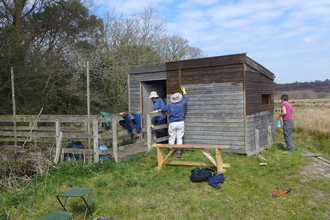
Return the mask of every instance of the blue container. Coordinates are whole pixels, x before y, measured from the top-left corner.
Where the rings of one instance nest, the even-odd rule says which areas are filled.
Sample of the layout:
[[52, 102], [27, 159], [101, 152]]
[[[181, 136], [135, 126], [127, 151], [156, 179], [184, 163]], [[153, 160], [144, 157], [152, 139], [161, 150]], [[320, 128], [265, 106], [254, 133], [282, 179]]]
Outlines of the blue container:
[[[99, 160], [101, 161], [109, 159], [110, 155], [111, 154], [105, 154], [103, 155], [99, 155]], [[101, 150], [107, 150], [108, 148], [108, 147], [104, 145], [100, 145], [98, 149]]]
[[279, 121], [277, 122], [276, 123], [276, 127], [281, 127], [281, 122]]

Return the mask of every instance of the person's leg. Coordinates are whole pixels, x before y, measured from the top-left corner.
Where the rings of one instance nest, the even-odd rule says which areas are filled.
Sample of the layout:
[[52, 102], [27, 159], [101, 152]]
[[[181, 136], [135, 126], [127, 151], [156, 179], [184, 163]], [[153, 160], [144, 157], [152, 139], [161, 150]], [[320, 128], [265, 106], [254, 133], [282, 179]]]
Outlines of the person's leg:
[[292, 138], [292, 131], [294, 124], [294, 120], [284, 120], [283, 123], [283, 130], [284, 138], [286, 145], [287, 150], [289, 151], [293, 151]]
[[168, 128], [169, 136], [169, 143], [170, 145], [174, 145], [176, 137], [175, 123], [174, 125], [174, 123], [170, 123]]
[[[169, 138], [168, 143], [169, 145], [173, 145], [175, 144], [176, 134], [175, 125], [172, 123], [170, 123], [168, 127]], [[171, 151], [172, 149], [170, 146], [169, 150]], [[169, 156], [172, 157], [172, 156], [173, 155]]]
[[[156, 131], [155, 129], [156, 137], [159, 138], [165, 137], [164, 129], [157, 129]], [[164, 121], [166, 120], [155, 120], [154, 123], [155, 127], [156, 125], [160, 125], [164, 124]]]
[[184, 121], [180, 121], [182, 122], [177, 122], [177, 128], [176, 126], [177, 133], [176, 140], [177, 138], [177, 143], [178, 145], [182, 145], [183, 143], [184, 129], [185, 131]]
[[[184, 128], [185, 128], [184, 125], [184, 121], [180, 122], [178, 122], [177, 127], [177, 143], [178, 145], [182, 145], [183, 144]], [[181, 157], [181, 149], [178, 149], [177, 156], [177, 157]]]

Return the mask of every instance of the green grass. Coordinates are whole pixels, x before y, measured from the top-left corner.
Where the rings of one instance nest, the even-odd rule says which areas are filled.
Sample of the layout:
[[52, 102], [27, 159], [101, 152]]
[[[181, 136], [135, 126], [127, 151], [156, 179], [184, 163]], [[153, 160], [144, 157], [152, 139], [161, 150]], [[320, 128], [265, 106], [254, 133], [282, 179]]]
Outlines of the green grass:
[[[159, 171], [154, 169], [157, 165], [157, 156], [155, 150], [146, 155], [135, 156], [118, 164], [111, 160], [100, 163], [89, 163], [65, 162], [49, 169], [47, 175], [39, 176], [29, 181], [24, 181], [11, 179], [13, 185], [17, 186], [1, 192], [0, 203], [0, 219], [33, 219], [61, 209], [60, 205], [56, 199], [56, 195], [64, 192], [71, 187], [89, 187], [93, 189], [92, 202], [93, 213], [89, 215], [87, 219], [93, 219], [97, 217], [105, 217], [118, 220], [123, 219], [253, 219], [330, 219], [330, 194], [329, 179], [323, 175], [310, 172], [308, 167], [312, 165], [313, 161], [303, 156], [299, 147], [292, 153], [283, 152], [284, 147], [280, 130], [276, 130], [276, 144], [261, 153], [266, 160], [267, 166], [259, 166], [260, 162], [256, 156], [249, 157], [242, 155], [227, 153], [223, 153], [223, 161], [231, 165], [224, 174], [226, 178], [220, 189], [212, 188], [207, 182], [199, 183], [190, 182], [189, 176], [194, 166], [182, 166], [168, 165]], [[84, 209], [81, 201], [77, 199], [70, 199], [67, 206], [69, 211], [75, 212], [76, 219], [83, 219]], [[198, 151], [184, 151], [182, 160], [207, 161], [203, 154]], [[277, 198], [271, 198], [275, 187], [279, 187], [279, 193], [290, 188], [292, 191]], [[294, 143], [297, 147], [298, 140], [294, 140]], [[329, 176], [329, 167], [325, 172]]]

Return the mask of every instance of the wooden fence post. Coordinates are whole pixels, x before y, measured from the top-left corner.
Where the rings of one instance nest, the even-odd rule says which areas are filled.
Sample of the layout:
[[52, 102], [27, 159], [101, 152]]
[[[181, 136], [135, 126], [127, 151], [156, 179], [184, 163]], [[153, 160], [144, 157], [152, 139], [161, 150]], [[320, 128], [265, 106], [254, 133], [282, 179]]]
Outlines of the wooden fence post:
[[147, 138], [147, 147], [149, 153], [151, 150], [151, 139], [152, 135], [151, 124], [151, 118], [150, 114], [146, 114], [146, 128], [147, 136], [146, 134]]
[[[60, 156], [61, 151], [62, 139], [62, 135], [60, 123], [60, 119], [56, 119], [55, 122], [55, 128], [56, 144], [56, 153], [54, 163], [55, 162], [56, 164], [58, 162], [58, 159], [56, 159], [57, 153], [59, 154], [58, 157]], [[59, 147], [59, 152], [57, 152], [58, 150]], [[55, 161], [56, 160], [57, 160], [56, 162]]]
[[118, 142], [117, 140], [118, 136], [117, 125], [117, 121], [115, 117], [112, 117], [111, 121], [112, 129], [112, 139], [113, 155], [115, 159], [115, 162], [118, 163]]
[[54, 160], [55, 165], [56, 164], [58, 163], [61, 151], [62, 143], [62, 133], [61, 131], [58, 140], [59, 138], [59, 140], [57, 144], [56, 145], [56, 152]]
[[14, 71], [12, 66], [11, 69], [11, 80], [12, 92], [12, 96], [13, 110], [14, 126], [14, 130], [15, 134], [14, 139], [15, 137], [15, 146], [17, 146], [18, 138], [17, 140], [17, 135], [16, 135], [17, 130], [16, 113], [16, 106], [15, 95], [14, 76]]
[[98, 145], [98, 121], [97, 119], [93, 119], [93, 135], [94, 151], [94, 162], [98, 162], [99, 160]]
[[255, 150], [256, 156], [258, 154], [260, 149], [259, 140], [259, 131], [257, 128], [255, 131], [255, 144], [256, 152]]
[[268, 126], [268, 145], [273, 145], [273, 139], [271, 130], [271, 126]]
[[55, 122], [55, 128], [56, 142], [56, 146], [59, 144], [60, 140], [59, 138], [61, 130], [60, 121], [60, 119], [56, 119]]

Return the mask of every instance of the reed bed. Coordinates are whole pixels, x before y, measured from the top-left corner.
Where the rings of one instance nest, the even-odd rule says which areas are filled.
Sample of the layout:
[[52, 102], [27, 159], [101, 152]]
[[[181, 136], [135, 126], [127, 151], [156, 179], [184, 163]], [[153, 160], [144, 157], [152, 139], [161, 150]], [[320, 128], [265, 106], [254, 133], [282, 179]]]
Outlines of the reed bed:
[[330, 108], [312, 108], [303, 109], [297, 108], [295, 110], [294, 108], [295, 127], [300, 128], [314, 132], [325, 134], [330, 134]]
[[[324, 99], [295, 99], [289, 100], [293, 107], [293, 113], [295, 121], [295, 128], [301, 128], [301, 129], [313, 132], [330, 135], [330, 98]], [[275, 106], [279, 106], [280, 102], [279, 100], [275, 100]]]
[[[295, 107], [308, 107], [312, 108], [317, 107], [326, 108], [330, 108], [330, 98], [325, 98], [321, 99], [292, 99], [288, 101]], [[275, 100], [274, 103], [279, 105], [282, 102], [279, 100]]]

